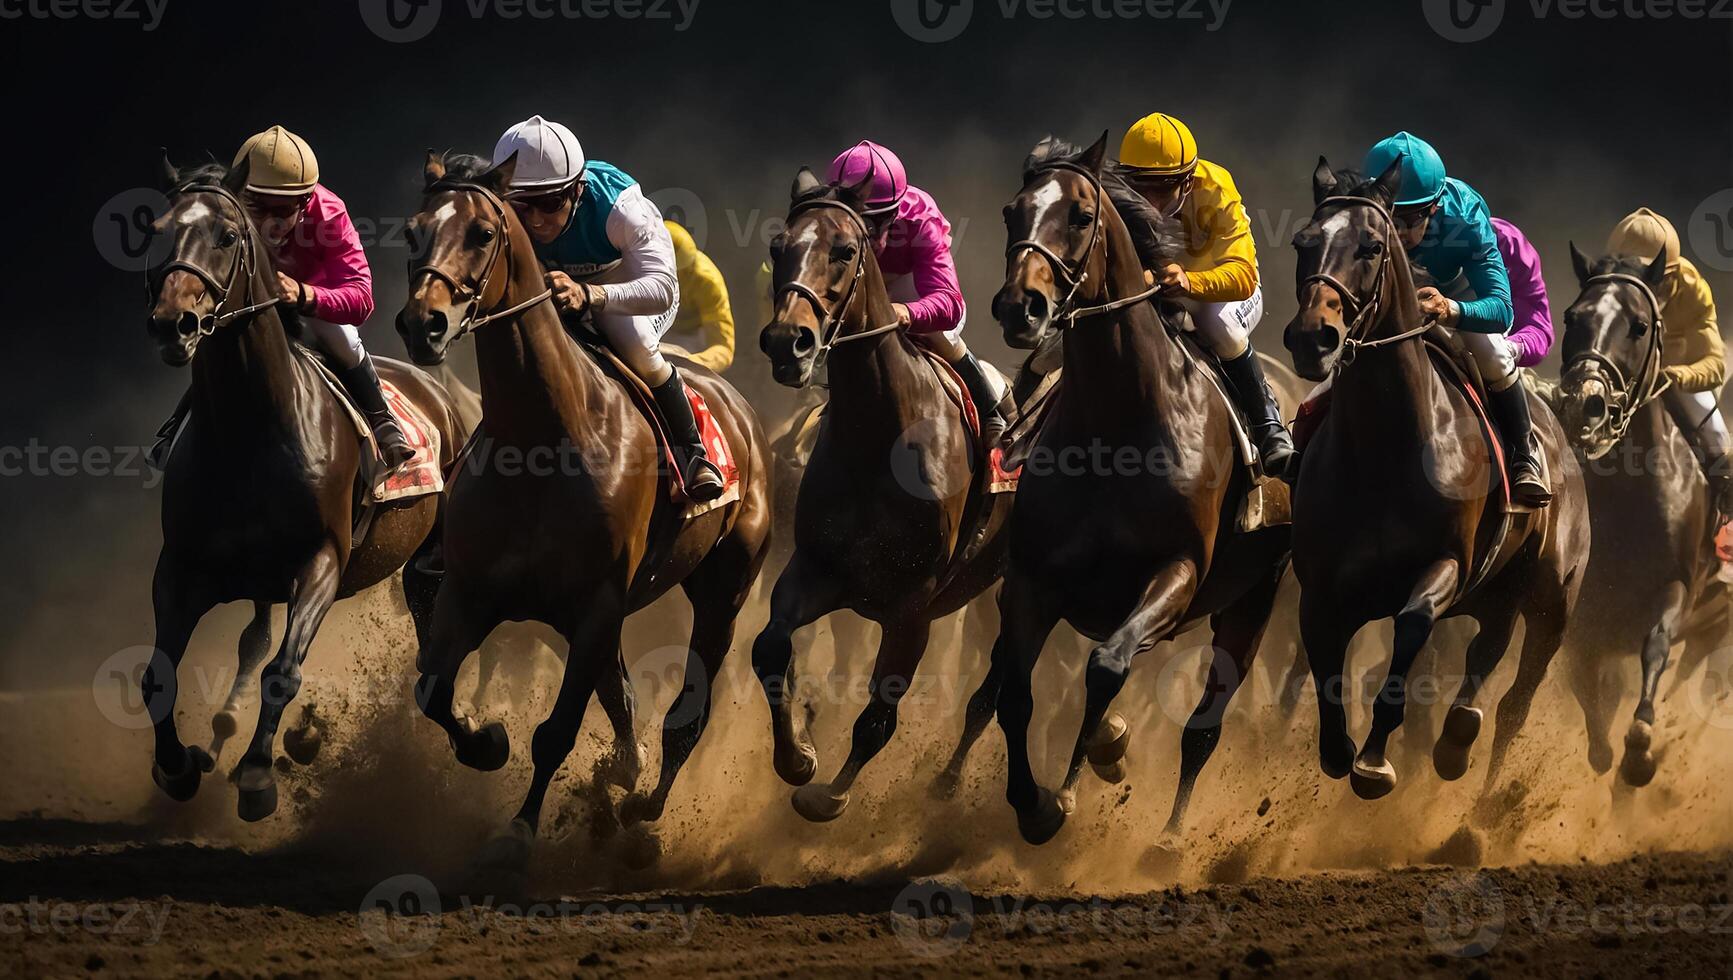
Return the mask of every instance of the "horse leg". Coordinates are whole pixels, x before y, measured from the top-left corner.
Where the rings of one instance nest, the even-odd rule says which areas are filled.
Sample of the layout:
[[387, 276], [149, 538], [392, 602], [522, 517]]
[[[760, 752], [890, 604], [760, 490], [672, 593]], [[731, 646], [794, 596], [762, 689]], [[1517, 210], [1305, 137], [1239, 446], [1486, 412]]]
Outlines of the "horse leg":
[[212, 740], [207, 752], [213, 760], [217, 758], [226, 740], [238, 732], [240, 702], [251, 689], [252, 681], [270, 653], [271, 643], [271, 606], [269, 602], [255, 601], [253, 618], [242, 631], [237, 648], [238, 667], [236, 676], [222, 708], [212, 719]]
[[888, 742], [896, 730], [899, 701], [910, 687], [929, 641], [931, 622], [923, 617], [882, 623], [881, 642], [868, 690], [868, 699], [854, 724], [850, 754], [830, 785], [811, 784], [798, 788], [791, 799], [795, 810], [811, 822], [826, 822], [836, 819], [847, 807], [851, 788], [861, 770]]
[[419, 646], [425, 648], [428, 642], [441, 577], [422, 570], [419, 566], [421, 558], [437, 543], [442, 532], [440, 527], [436, 526], [401, 570], [401, 585], [406, 605], [411, 616]]
[[1432, 563], [1423, 571], [1405, 606], [1395, 617], [1393, 651], [1385, 682], [1374, 705], [1371, 730], [1354, 763], [1350, 776], [1352, 789], [1363, 799], [1378, 799], [1392, 791], [1398, 782], [1395, 770], [1386, 757], [1388, 737], [1402, 724], [1405, 712], [1407, 675], [1415, 659], [1430, 637], [1438, 615], [1455, 591], [1459, 576], [1457, 563], [1453, 558]]
[[1321, 770], [1331, 779], [1340, 779], [1349, 774], [1356, 749], [1347, 727], [1344, 667], [1348, 645], [1359, 627], [1336, 618], [1337, 603], [1321, 595], [1310, 598], [1302, 594], [1300, 625], [1303, 653], [1312, 675], [1319, 718], [1318, 744]]
[[299, 573], [291, 588], [284, 641], [275, 658], [267, 664], [261, 676], [261, 698], [259, 718], [250, 746], [235, 771], [234, 780], [239, 791], [238, 812], [243, 821], [259, 821], [276, 811], [277, 793], [272, 766], [275, 737], [284, 709], [294, 699], [301, 685], [301, 668], [316, 633], [336, 597], [342, 569], [336, 546], [328, 541]]
[[1480, 618], [1480, 629], [1466, 649], [1464, 676], [1433, 747], [1433, 766], [1441, 779], [1452, 781], [1460, 778], [1468, 770], [1470, 750], [1481, 729], [1483, 712], [1472, 704], [1485, 679], [1500, 663], [1508, 647], [1517, 617], [1515, 593], [1500, 594], [1500, 605]]
[[1214, 652], [1205, 689], [1181, 736], [1181, 764], [1177, 791], [1163, 836], [1177, 839], [1183, 828], [1184, 817], [1198, 776], [1220, 740], [1223, 716], [1254, 662], [1275, 601], [1278, 586], [1286, 566], [1285, 560], [1275, 567], [1271, 576], [1245, 593], [1211, 618]]
[[1566, 625], [1567, 603], [1562, 596], [1547, 598], [1544, 603], [1531, 601], [1524, 611], [1525, 636], [1514, 681], [1499, 703], [1483, 798], [1489, 799], [1495, 787], [1510, 746], [1528, 716], [1534, 696], [1560, 646]]
[[635, 693], [625, 666], [622, 652], [616, 650], [612, 669], [602, 669], [597, 677], [596, 697], [612, 727], [614, 742], [612, 757], [601, 767], [600, 775], [608, 782], [630, 793], [636, 789], [643, 763], [642, 747], [637, 739], [635, 722], [636, 708]]
[[839, 607], [835, 587], [817, 579], [797, 551], [778, 579], [772, 593], [770, 619], [754, 642], [751, 662], [771, 708], [774, 746], [774, 765], [779, 776], [789, 785], [800, 786], [810, 781], [816, 770], [817, 756], [797, 709], [792, 633]]
[[993, 648], [991, 670], [999, 672], [1000, 686], [995, 715], [1006, 740], [1007, 762], [1006, 800], [1016, 812], [1020, 834], [1028, 843], [1041, 844], [1053, 838], [1066, 818], [1054, 794], [1039, 785], [1032, 771], [1028, 746], [1029, 726], [1033, 711], [1032, 673], [1047, 638], [1060, 617], [1047, 596], [1014, 569], [1006, 575], [999, 599], [1002, 628]]
[[1588, 745], [1588, 761], [1597, 775], [1603, 775], [1612, 768], [1614, 753], [1610, 740], [1614, 696], [1609, 684], [1604, 662], [1583, 649], [1573, 649], [1567, 661], [1570, 686], [1583, 712]]
[[1625, 752], [1620, 771], [1625, 782], [1632, 787], [1646, 786], [1655, 776], [1656, 762], [1653, 752], [1654, 703], [1669, 659], [1671, 646], [1684, 612], [1686, 589], [1683, 583], [1673, 582], [1668, 585], [1665, 607], [1661, 619], [1646, 636], [1642, 653], [1642, 681], [1633, 720], [1625, 738]]
[[420, 675], [415, 687], [416, 700], [423, 714], [445, 730], [456, 758], [462, 765], [485, 772], [500, 769], [509, 757], [509, 738], [502, 724], [496, 721], [483, 724], [473, 717], [458, 715], [454, 708], [456, 679], [466, 658], [484, 641], [499, 623], [497, 616], [477, 616], [476, 600], [464, 587], [454, 571], [448, 571], [436, 601], [427, 641], [420, 648], [416, 665]]
[[[1124, 742], [1124, 734], [1101, 729], [1108, 707], [1123, 687], [1135, 656], [1147, 651], [1172, 631], [1190, 604], [1197, 584], [1196, 568], [1188, 562], [1179, 561], [1162, 568], [1152, 577], [1132, 614], [1107, 640], [1091, 651], [1085, 671], [1085, 704], [1083, 717], [1059, 800], [1068, 813], [1074, 803], [1076, 785], [1084, 760], [1094, 747], [1099, 764], [1106, 766], [1119, 761], [1099, 750]], [[1123, 719], [1117, 719], [1114, 729], [1124, 725]]]
[[203, 589], [190, 582], [180, 581], [175, 568], [165, 556], [159, 558], [153, 581], [153, 603], [156, 628], [154, 650], [139, 680], [143, 707], [153, 723], [155, 744], [152, 771], [153, 780], [170, 798], [184, 803], [195, 795], [203, 774], [213, 769], [213, 757], [200, 747], [182, 745], [175, 722], [176, 673], [196, 625], [214, 604]]
[[[980, 684], [966, 704], [963, 731], [956, 748], [945, 766], [930, 788], [933, 798], [943, 800], [952, 799], [960, 786], [963, 768], [970, 752], [991, 720], [999, 691], [1001, 674], [998, 663], [989, 656], [986, 671]], [[999, 630], [997, 605], [989, 598], [983, 597], [971, 603], [968, 608], [972, 626], [966, 633], [971, 636], [996, 636]]]

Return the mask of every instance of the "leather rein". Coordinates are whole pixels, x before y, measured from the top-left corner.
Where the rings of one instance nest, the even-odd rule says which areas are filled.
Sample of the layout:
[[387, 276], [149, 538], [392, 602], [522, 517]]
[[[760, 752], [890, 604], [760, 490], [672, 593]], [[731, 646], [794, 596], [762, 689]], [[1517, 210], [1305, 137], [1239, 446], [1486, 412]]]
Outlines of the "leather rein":
[[1652, 317], [1647, 348], [1641, 366], [1628, 378], [1619, 365], [1606, 355], [1592, 348], [1582, 351], [1563, 366], [1562, 377], [1580, 368], [1599, 374], [1612, 381], [1605, 428], [1610, 436], [1609, 446], [1622, 440], [1639, 410], [1655, 400], [1670, 387], [1671, 381], [1662, 373], [1663, 319], [1660, 301], [1650, 284], [1638, 276], [1620, 272], [1610, 272], [1589, 277], [1583, 284], [1585, 288], [1598, 283], [1631, 285], [1646, 301]]
[[221, 278], [188, 257], [181, 246], [167, 262], [149, 270], [146, 275], [147, 301], [155, 297], [170, 271], [184, 271], [196, 276], [219, 299], [212, 312], [200, 317], [197, 329], [199, 336], [209, 336], [226, 323], [261, 312], [280, 304], [281, 298], [277, 297], [227, 312], [221, 312], [239, 284], [244, 283], [243, 298], [250, 298], [251, 280], [258, 264], [254, 252], [257, 236], [244, 205], [228, 187], [210, 180], [192, 180], [178, 185], [168, 193], [171, 198], [194, 193], [211, 193], [221, 198], [236, 210], [244, 239], [226, 275]]
[[1384, 286], [1389, 266], [1394, 259], [1391, 251], [1400, 246], [1394, 218], [1382, 203], [1370, 197], [1342, 195], [1325, 197], [1319, 204], [1314, 214], [1333, 204], [1341, 207], [1354, 206], [1366, 207], [1378, 214], [1390, 236], [1383, 245], [1370, 296], [1363, 298], [1357, 296], [1335, 276], [1321, 269], [1300, 279], [1299, 291], [1302, 295], [1306, 287], [1315, 283], [1327, 285], [1337, 292], [1350, 317], [1346, 325], [1342, 352], [1334, 368], [1338, 372], [1350, 364], [1360, 350], [1396, 344], [1423, 334], [1431, 328], [1433, 321], [1423, 320], [1421, 324], [1404, 332], [1383, 338], [1366, 339], [1365, 334], [1375, 326], [1383, 307]]
[[[491, 322], [508, 319], [552, 298], [552, 288], [545, 289], [531, 298], [508, 307], [483, 314], [480, 308], [495, 270], [503, 257], [506, 267], [506, 293], [514, 280], [506, 211], [507, 206], [490, 188], [470, 181], [441, 179], [429, 185], [426, 191], [427, 196], [446, 191], [479, 193], [495, 212], [501, 230], [495, 241], [495, 246], [478, 281], [465, 276], [461, 281], [432, 263], [410, 267], [410, 282], [425, 274], [444, 282], [452, 292], [454, 299], [461, 295], [468, 295], [464, 310], [452, 337], [453, 341]], [[502, 293], [501, 302], [507, 298]]]
[[812, 306], [820, 321], [819, 335], [820, 345], [814, 360], [821, 365], [832, 348], [844, 343], [868, 339], [899, 329], [901, 324], [897, 321], [850, 334], [841, 334], [842, 323], [865, 271], [867, 251], [871, 246], [865, 219], [853, 208], [842, 202], [826, 198], [819, 198], [798, 203], [791, 208], [784, 226], [791, 226], [797, 216], [807, 211], [830, 209], [841, 211], [849, 217], [860, 236], [861, 243], [858, 247], [852, 276], [840, 302], [829, 308], [817, 291], [797, 279], [793, 279], [777, 288], [774, 298], [778, 303], [783, 295], [792, 293], [804, 299]]
[[1091, 223], [1090, 238], [1080, 259], [1073, 265], [1047, 245], [1033, 238], [1014, 241], [1005, 249], [1007, 261], [1018, 261], [1030, 251], [1040, 255], [1049, 265], [1055, 276], [1069, 290], [1057, 305], [1052, 319], [1070, 328], [1079, 319], [1091, 317], [1141, 303], [1161, 292], [1163, 287], [1157, 284], [1134, 295], [1086, 307], [1072, 307], [1077, 293], [1089, 278], [1088, 267], [1097, 248], [1104, 246], [1101, 233], [1103, 206], [1107, 196], [1099, 177], [1084, 167], [1070, 163], [1055, 163], [1042, 168], [1041, 173], [1062, 170], [1070, 171], [1084, 178], [1091, 187], [1095, 201], [1095, 218]]

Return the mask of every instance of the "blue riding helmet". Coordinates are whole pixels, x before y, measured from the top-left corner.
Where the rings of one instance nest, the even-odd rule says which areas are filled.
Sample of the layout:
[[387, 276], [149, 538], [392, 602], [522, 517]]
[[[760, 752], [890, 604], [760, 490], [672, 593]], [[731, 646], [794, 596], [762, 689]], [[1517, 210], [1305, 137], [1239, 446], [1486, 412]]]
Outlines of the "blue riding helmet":
[[1394, 206], [1399, 209], [1433, 204], [1444, 193], [1447, 174], [1442, 159], [1434, 148], [1424, 140], [1404, 131], [1378, 142], [1368, 152], [1362, 168], [1367, 177], [1378, 177], [1400, 156], [1402, 160], [1400, 169], [1401, 183]]

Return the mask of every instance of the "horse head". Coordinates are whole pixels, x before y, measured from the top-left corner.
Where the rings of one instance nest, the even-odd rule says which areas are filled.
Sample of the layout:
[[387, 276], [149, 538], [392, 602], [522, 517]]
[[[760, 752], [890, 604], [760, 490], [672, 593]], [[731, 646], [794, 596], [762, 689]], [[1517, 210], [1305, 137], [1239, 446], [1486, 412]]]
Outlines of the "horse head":
[[214, 163], [182, 170], [175, 168], [164, 153], [160, 178], [170, 206], [152, 225], [151, 234], [166, 242], [165, 261], [150, 270], [147, 277], [147, 329], [165, 363], [177, 367], [190, 363], [200, 342], [233, 317], [220, 315], [245, 304], [260, 263], [270, 263], [238, 193], [246, 182], [246, 163], [232, 171]]
[[1103, 190], [1107, 133], [1084, 150], [1049, 135], [1034, 147], [1024, 163], [1023, 187], [1003, 211], [1008, 238], [1006, 281], [992, 301], [991, 311], [1003, 330], [1007, 344], [1016, 349], [1035, 349], [1048, 338], [1072, 301], [1099, 297], [1105, 286], [1106, 250], [1096, 247], [1103, 237], [1099, 226], [1112, 206]]
[[1376, 326], [1377, 315], [1394, 285], [1385, 273], [1391, 262], [1407, 261], [1390, 213], [1400, 181], [1400, 158], [1373, 180], [1350, 171], [1335, 172], [1322, 156], [1312, 178], [1316, 211], [1309, 222], [1296, 233], [1292, 242], [1298, 253], [1297, 274], [1300, 309], [1284, 331], [1284, 345], [1291, 353], [1296, 371], [1308, 380], [1322, 381], [1338, 367], [1345, 348]]
[[823, 183], [807, 167], [799, 170], [791, 190], [791, 207], [783, 230], [770, 244], [774, 288], [773, 317], [760, 333], [760, 348], [770, 358], [776, 382], [799, 389], [810, 381], [823, 354], [835, 344], [860, 335], [866, 327], [870, 291], [862, 288], [862, 279], [879, 280], [869, 230], [860, 212], [866, 179], [854, 187]]
[[1573, 445], [1591, 459], [1605, 455], [1622, 437], [1637, 409], [1658, 392], [1661, 351], [1661, 309], [1657, 294], [1666, 280], [1665, 251], [1650, 260], [1635, 256], [1606, 256], [1592, 262], [1572, 243], [1571, 261], [1583, 291], [1565, 312], [1561, 348], [1563, 363], [1559, 393], [1561, 423]]
[[447, 156], [429, 150], [424, 168], [425, 186], [422, 210], [408, 222], [410, 292], [396, 319], [396, 327], [416, 364], [435, 365], [443, 362], [451, 344], [469, 330], [481, 313], [502, 306], [511, 287], [513, 266], [535, 262], [529, 237], [504, 198], [517, 165], [515, 155], [496, 166], [466, 153]]

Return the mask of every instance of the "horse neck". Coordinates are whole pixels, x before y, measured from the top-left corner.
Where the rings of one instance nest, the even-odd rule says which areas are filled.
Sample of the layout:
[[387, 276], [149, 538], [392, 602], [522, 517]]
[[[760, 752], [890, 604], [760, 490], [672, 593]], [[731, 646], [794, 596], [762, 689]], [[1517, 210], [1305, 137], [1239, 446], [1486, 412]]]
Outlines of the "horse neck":
[[[1428, 354], [1420, 336], [1379, 347], [1359, 349], [1351, 365], [1341, 369], [1334, 383], [1332, 418], [1340, 421], [1356, 438], [1379, 448], [1379, 454], [1364, 458], [1381, 459], [1392, 447], [1423, 446], [1436, 390]], [[1420, 326], [1421, 319], [1411, 272], [1405, 257], [1397, 254], [1391, 257], [1380, 301], [1380, 316], [1365, 339], [1374, 340], [1396, 336]]]
[[[259, 445], [256, 435], [261, 427], [273, 427], [286, 432], [295, 428], [301, 415], [297, 410], [299, 381], [295, 360], [283, 322], [275, 307], [219, 328], [200, 344], [193, 366], [193, 407], [203, 420], [220, 428], [254, 435], [248, 441]], [[257, 262], [245, 293], [230, 300], [238, 308], [257, 303], [256, 297], [273, 295], [275, 288], [275, 272], [268, 261]], [[265, 256], [262, 243], [255, 234], [252, 244], [256, 255]]]
[[[1070, 387], [1096, 393], [1120, 392], [1152, 409], [1161, 403], [1165, 391], [1179, 383], [1178, 372], [1185, 359], [1151, 303], [1144, 302], [1076, 321], [1067, 328], [1064, 340], [1064, 367]], [[1104, 194], [1100, 211], [1105, 217], [1104, 290], [1081, 305], [1094, 305], [1142, 293], [1146, 288], [1143, 268], [1126, 226]], [[1078, 400], [1089, 406], [1097, 406], [1114, 418], [1126, 418], [1119, 399], [1094, 397]]]
[[[568, 335], [551, 301], [544, 301], [506, 320], [481, 326], [476, 332], [477, 358], [484, 418], [490, 435], [506, 443], [533, 446], [557, 445], [563, 438], [579, 444], [597, 415], [590, 410], [592, 398], [602, 391], [605, 381], [599, 368]], [[499, 306], [506, 307], [525, 301], [544, 289], [542, 270], [525, 232], [513, 219], [508, 235], [512, 276]]]
[[[900, 331], [888, 331], [874, 337], [833, 347], [828, 355], [830, 407], [826, 410], [855, 433], [871, 431], [874, 425], [893, 425], [892, 436], [903, 432], [902, 419], [924, 412], [916, 399], [920, 354]], [[865, 255], [862, 276], [840, 329], [855, 334], [896, 321], [881, 270], [871, 252]]]

